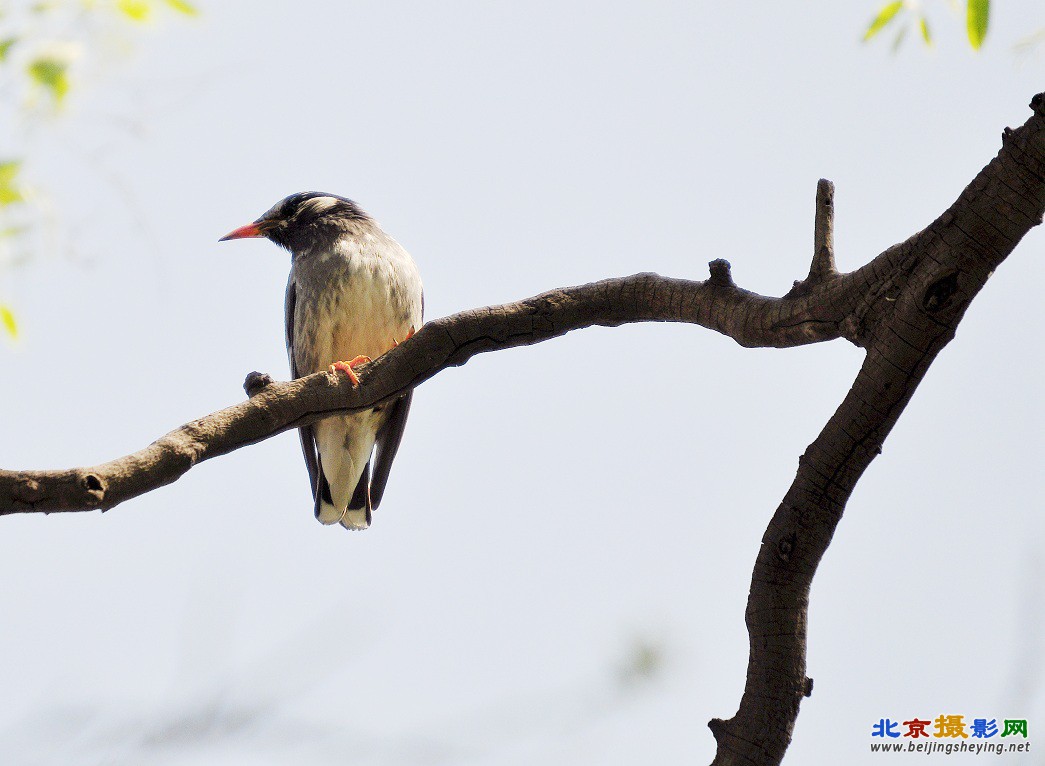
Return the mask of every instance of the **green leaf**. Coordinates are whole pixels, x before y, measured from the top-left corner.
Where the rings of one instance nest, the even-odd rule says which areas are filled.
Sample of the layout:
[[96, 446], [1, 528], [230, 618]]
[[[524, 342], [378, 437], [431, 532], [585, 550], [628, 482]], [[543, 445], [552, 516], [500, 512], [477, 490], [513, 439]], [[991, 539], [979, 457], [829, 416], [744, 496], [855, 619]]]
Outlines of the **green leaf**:
[[152, 8], [148, 0], [117, 0], [117, 8], [125, 15], [134, 21], [139, 22], [147, 21], [151, 14]]
[[197, 16], [201, 13], [195, 6], [184, 0], [165, 0], [166, 5], [172, 9], [187, 16]]
[[69, 90], [69, 84], [67, 72], [69, 64], [66, 60], [48, 56], [35, 59], [29, 63], [27, 70], [33, 81], [50, 91], [57, 102], [61, 102]]
[[12, 36], [0, 40], [0, 61], [4, 61], [11, 47], [17, 42], [18, 38]]
[[863, 39], [865, 42], [871, 39], [883, 29], [888, 23], [892, 21], [903, 6], [903, 0], [896, 0], [882, 7], [876, 17], [872, 20], [865, 33]]
[[920, 28], [923, 40], [927, 46], [932, 47], [933, 45], [933, 41], [931, 36], [930, 29], [926, 17], [922, 16], [919, 21]]
[[18, 326], [13, 312], [5, 305], [0, 304], [0, 323], [12, 339], [17, 339], [18, 335]]
[[967, 0], [967, 32], [970, 44], [974, 50], [978, 50], [982, 44], [987, 32], [989, 20], [989, 0]]

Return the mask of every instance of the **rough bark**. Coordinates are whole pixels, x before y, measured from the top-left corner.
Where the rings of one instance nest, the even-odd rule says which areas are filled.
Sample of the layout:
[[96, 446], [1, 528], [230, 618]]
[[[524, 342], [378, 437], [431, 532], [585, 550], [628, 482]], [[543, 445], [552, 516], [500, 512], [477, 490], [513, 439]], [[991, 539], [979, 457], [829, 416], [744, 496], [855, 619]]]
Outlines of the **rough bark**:
[[1030, 102], [1034, 113], [1021, 128], [1004, 130], [1002, 150], [974, 179], [950, 208], [925, 229], [848, 275], [836, 272], [833, 251], [833, 188], [827, 180], [818, 184], [813, 258], [808, 276], [781, 298], [762, 297], [735, 286], [726, 260], [712, 261], [709, 278], [702, 282], [642, 274], [553, 291], [515, 303], [472, 310], [428, 323], [410, 340], [360, 370], [361, 386], [354, 390], [345, 378], [322, 373], [282, 384], [255, 372], [245, 382], [249, 400], [184, 425], [139, 451], [98, 466], [56, 471], [0, 471], [0, 514], [106, 509], [177, 479], [193, 465], [335, 413], [370, 408], [418, 385], [447, 367], [462, 365], [475, 354], [544, 341], [580, 328], [644, 321], [671, 321], [698, 324], [724, 334], [746, 347], [787, 347], [844, 337], [867, 351], [852, 388], [825, 427], [801, 457], [796, 477], [768, 525], [754, 569], [746, 613], [750, 650], [745, 691], [734, 718], [709, 722], [719, 747], [714, 764], [777, 764], [787, 750], [802, 697], [812, 692], [812, 681], [805, 676], [807, 602], [811, 581], [858, 479], [874, 457], [938, 353], [953, 337], [965, 310], [989, 277], [1045, 212], [1045, 93]]

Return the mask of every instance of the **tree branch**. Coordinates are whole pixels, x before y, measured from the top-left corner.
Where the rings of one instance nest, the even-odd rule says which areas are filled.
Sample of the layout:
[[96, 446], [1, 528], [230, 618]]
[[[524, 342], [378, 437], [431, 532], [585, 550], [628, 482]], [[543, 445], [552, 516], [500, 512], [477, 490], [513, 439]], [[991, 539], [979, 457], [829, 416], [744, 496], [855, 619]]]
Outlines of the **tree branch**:
[[867, 355], [852, 388], [823, 430], [800, 458], [797, 475], [766, 530], [755, 565], [746, 613], [750, 647], [746, 686], [737, 714], [727, 721], [713, 719], [709, 725], [719, 745], [714, 764], [779, 764], [788, 746], [801, 699], [811, 691], [811, 679], [805, 678], [808, 589], [857, 481], [877, 453], [936, 356], [951, 339], [970, 302], [1030, 228], [1041, 223], [1045, 207], [1045, 93], [1030, 102], [1035, 114], [1019, 130], [1006, 129], [1000, 154], [980, 172], [948, 210], [922, 232], [896, 247], [899, 268], [868, 285], [865, 304], [857, 310]]
[[472, 310], [428, 323], [411, 339], [359, 370], [362, 382], [356, 390], [346, 380], [323, 372], [283, 384], [253, 372], [244, 383], [250, 399], [182, 426], [139, 451], [98, 466], [57, 471], [0, 471], [0, 514], [105, 509], [176, 480], [197, 463], [337, 413], [367, 409], [415, 387], [447, 367], [462, 365], [479, 353], [541, 342], [584, 327], [651, 321], [691, 322], [727, 335], [745, 347], [788, 347], [843, 337], [866, 349], [865, 361], [847, 397], [800, 459], [796, 478], [769, 523], [755, 564], [746, 615], [751, 650], [745, 690], [736, 716], [709, 722], [719, 747], [714, 764], [777, 764], [786, 751], [802, 697], [811, 693], [812, 681], [805, 676], [806, 613], [810, 583], [859, 477], [873, 459], [935, 357], [951, 339], [969, 303], [1029, 229], [1041, 222], [1045, 206], [1045, 93], [1030, 102], [1035, 114], [1019, 129], [1004, 131], [1002, 151], [974, 179], [953, 205], [930, 226], [850, 274], [837, 274], [833, 254], [833, 186], [824, 179], [818, 184], [814, 252], [808, 276], [782, 298], [763, 297], [735, 286], [726, 260], [712, 261], [709, 280], [699, 282], [642, 274], [552, 291], [515, 303]]
[[[648, 321], [667, 321], [699, 324], [732, 337], [745, 346], [793, 346], [840, 337], [847, 316], [860, 304], [863, 281], [856, 272], [799, 298], [766, 298], [736, 287], [729, 276], [729, 264], [722, 260], [711, 263], [711, 279], [699, 282], [642, 274], [556, 290], [514, 303], [471, 310], [429, 322], [410, 339], [360, 370], [361, 386], [354, 390], [346, 379], [323, 372], [285, 383], [263, 382], [260, 372], [251, 374], [245, 384], [251, 399], [183, 425], [135, 453], [93, 467], [56, 471], [0, 471], [0, 513], [104, 510], [176, 480], [195, 464], [334, 414], [362, 410], [391, 400], [448, 367], [464, 365], [475, 354], [545, 341], [576, 329]], [[885, 253], [881, 270], [888, 273], [890, 253]]]

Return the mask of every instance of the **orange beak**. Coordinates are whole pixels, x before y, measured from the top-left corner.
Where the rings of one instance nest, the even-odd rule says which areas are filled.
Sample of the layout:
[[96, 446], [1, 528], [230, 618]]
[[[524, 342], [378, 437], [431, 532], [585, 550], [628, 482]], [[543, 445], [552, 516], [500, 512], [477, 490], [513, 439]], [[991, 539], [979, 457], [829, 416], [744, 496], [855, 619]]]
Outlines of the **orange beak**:
[[254, 238], [266, 236], [264, 227], [255, 222], [238, 228], [219, 239], [221, 241], [244, 238]]

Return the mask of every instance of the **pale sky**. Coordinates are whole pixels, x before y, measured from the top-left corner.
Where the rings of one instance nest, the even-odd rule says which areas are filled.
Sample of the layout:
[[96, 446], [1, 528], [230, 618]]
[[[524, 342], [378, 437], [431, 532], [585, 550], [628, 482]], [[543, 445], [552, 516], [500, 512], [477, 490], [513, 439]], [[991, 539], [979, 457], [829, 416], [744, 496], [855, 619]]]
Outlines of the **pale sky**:
[[[0, 466], [53, 469], [100, 462], [138, 449], [179, 424], [241, 400], [244, 374], [255, 369], [286, 378], [282, 303], [289, 258], [269, 242], [216, 243], [291, 192], [314, 189], [353, 197], [414, 255], [425, 281], [427, 318], [638, 270], [703, 280], [708, 260], [728, 258], [740, 287], [779, 296], [809, 271], [816, 179], [835, 181], [837, 262], [848, 271], [930, 223], [996, 153], [1004, 127], [1025, 122], [1030, 98], [1045, 86], [1045, 49], [1018, 59], [1011, 45], [1045, 22], [1036, 2], [997, 3], [986, 48], [974, 55], [943, 3], [932, 7], [938, 46], [927, 52], [912, 35], [900, 52], [858, 42], [874, 3], [576, 3], [201, 2], [201, 20], [166, 19], [137, 38], [137, 48], [72, 95], [64, 116], [35, 126], [26, 171], [51, 199], [46, 251], [0, 277], [0, 298], [16, 306], [24, 332], [18, 345], [0, 344]], [[715, 748], [706, 721], [736, 712], [747, 662], [744, 605], [759, 539], [809, 444], [849, 389], [863, 353], [844, 341], [788, 350], [748, 350], [699, 326], [649, 325], [583, 331], [534, 347], [485, 355], [418, 388], [402, 448], [372, 529], [358, 534], [317, 524], [297, 439], [290, 433], [199, 466], [176, 483], [105, 513], [0, 518], [0, 761], [21, 764], [471, 764], [475, 765], [709, 763]], [[1033, 230], [982, 291], [857, 488], [813, 585], [808, 658], [815, 689], [799, 717], [787, 763], [872, 763], [870, 729], [882, 717], [1028, 718], [1032, 742], [1045, 727], [1041, 470], [1043, 460], [1042, 331], [1034, 288], [1045, 280], [1042, 230]], [[658, 657], [648, 678], [628, 673], [645, 646]]]

